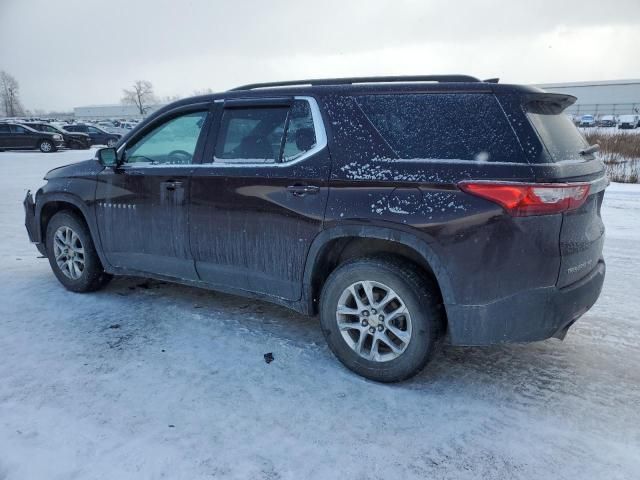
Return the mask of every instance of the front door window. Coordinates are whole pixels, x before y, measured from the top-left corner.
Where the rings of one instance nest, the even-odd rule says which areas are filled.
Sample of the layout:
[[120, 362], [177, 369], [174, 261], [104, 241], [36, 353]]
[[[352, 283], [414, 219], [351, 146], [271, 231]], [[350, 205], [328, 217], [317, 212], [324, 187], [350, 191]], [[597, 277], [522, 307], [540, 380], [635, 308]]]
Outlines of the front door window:
[[125, 163], [139, 166], [143, 164], [156, 165], [170, 165], [189, 164], [193, 163], [193, 157], [200, 134], [207, 115], [206, 111], [188, 113], [174, 118], [152, 130], [135, 143], [127, 147], [125, 154]]

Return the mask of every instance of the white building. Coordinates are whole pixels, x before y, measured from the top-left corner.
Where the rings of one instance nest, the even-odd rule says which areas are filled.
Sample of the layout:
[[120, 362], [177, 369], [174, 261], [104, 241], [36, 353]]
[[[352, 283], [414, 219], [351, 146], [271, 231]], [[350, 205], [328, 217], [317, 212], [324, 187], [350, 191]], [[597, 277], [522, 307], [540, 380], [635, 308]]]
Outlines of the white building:
[[629, 80], [595, 81], [534, 85], [550, 92], [564, 93], [576, 96], [578, 100], [573, 106], [567, 109], [567, 113], [576, 115], [591, 114], [598, 116], [605, 115], [640, 114], [640, 79], [633, 79]]
[[[79, 120], [100, 119], [138, 119], [142, 118], [137, 107], [133, 105], [112, 104], [110, 105], [97, 105], [77, 107], [74, 108], [74, 118]], [[147, 114], [163, 106], [163, 104], [159, 104], [150, 106]]]

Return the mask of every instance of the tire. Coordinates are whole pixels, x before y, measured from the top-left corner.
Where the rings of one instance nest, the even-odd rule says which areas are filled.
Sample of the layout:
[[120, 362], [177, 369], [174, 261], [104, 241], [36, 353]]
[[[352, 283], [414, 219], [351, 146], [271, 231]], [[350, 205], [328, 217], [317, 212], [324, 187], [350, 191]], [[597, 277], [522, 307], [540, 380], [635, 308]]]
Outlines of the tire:
[[[346, 367], [366, 378], [381, 382], [398, 382], [409, 378], [421, 371], [432, 357], [438, 347], [443, 334], [444, 316], [438, 289], [434, 281], [428, 278], [413, 265], [401, 258], [385, 256], [355, 259], [344, 263], [331, 273], [324, 285], [320, 300], [320, 320], [322, 329], [330, 349]], [[353, 312], [358, 305], [352, 292], [364, 292], [365, 283], [372, 287], [370, 292], [374, 297], [374, 303], [369, 305], [363, 294], [359, 306], [370, 312], [367, 316], [350, 314], [342, 315], [337, 312], [338, 306], [343, 304], [343, 311]], [[393, 294], [398, 297], [378, 312], [371, 308], [383, 304], [386, 287], [388, 296]], [[402, 311], [403, 304], [407, 313], [402, 313], [394, 319], [393, 311]], [[368, 332], [364, 338], [364, 343], [360, 342], [362, 332]], [[378, 342], [374, 354], [373, 343], [377, 336]], [[394, 351], [390, 348], [391, 343], [402, 352]], [[355, 350], [362, 343], [360, 354]]]
[[[81, 293], [95, 291], [106, 285], [113, 277], [105, 272], [98, 256], [88, 228], [82, 219], [72, 212], [68, 211], [62, 211], [55, 214], [48, 223], [46, 233], [46, 249], [49, 262], [53, 272], [62, 285], [68, 290]], [[60, 233], [62, 238], [70, 239], [76, 253], [73, 261], [70, 260], [69, 254], [60, 256], [61, 266], [55, 256], [61, 252], [61, 246], [65, 242], [61, 242]], [[68, 267], [75, 263], [75, 268]], [[71, 231], [72, 235], [68, 235], [67, 231]], [[81, 249], [83, 254], [77, 253]]]
[[55, 152], [57, 149], [55, 145], [52, 141], [48, 140], [44, 139], [46, 140], [41, 140], [38, 145], [39, 150], [44, 153], [48, 153]]

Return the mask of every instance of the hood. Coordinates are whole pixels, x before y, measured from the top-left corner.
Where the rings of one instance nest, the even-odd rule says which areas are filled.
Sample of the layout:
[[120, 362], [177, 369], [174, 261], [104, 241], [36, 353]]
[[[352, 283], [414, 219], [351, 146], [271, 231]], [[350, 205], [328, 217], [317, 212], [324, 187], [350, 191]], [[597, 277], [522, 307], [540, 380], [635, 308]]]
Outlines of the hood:
[[44, 179], [48, 180], [56, 178], [84, 177], [93, 176], [99, 173], [104, 168], [95, 158], [93, 159], [87, 160], [59, 167], [51, 170], [45, 175]]

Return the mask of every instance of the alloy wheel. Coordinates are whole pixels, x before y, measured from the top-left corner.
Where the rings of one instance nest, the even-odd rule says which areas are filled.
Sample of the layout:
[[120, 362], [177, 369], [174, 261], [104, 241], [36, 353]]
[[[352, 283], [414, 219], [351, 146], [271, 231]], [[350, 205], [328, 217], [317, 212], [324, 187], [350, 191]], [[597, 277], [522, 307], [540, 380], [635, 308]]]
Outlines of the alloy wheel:
[[384, 362], [392, 360], [400, 356], [406, 349], [411, 339], [412, 333], [411, 317], [405, 303], [395, 291], [381, 282], [367, 280], [353, 283], [344, 290], [339, 299], [336, 311], [336, 320], [342, 336], [349, 347], [361, 357], [367, 360], [379, 362]]
[[84, 248], [79, 236], [68, 226], [62, 226], [55, 231], [53, 242], [55, 260], [62, 273], [70, 279], [77, 280], [82, 276], [85, 266], [85, 257]]

